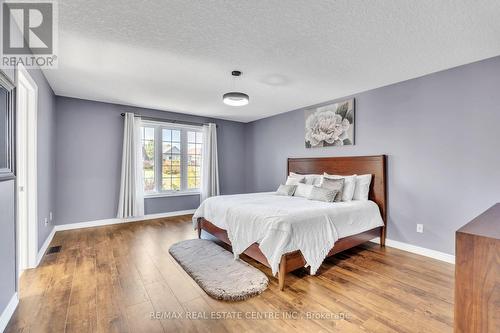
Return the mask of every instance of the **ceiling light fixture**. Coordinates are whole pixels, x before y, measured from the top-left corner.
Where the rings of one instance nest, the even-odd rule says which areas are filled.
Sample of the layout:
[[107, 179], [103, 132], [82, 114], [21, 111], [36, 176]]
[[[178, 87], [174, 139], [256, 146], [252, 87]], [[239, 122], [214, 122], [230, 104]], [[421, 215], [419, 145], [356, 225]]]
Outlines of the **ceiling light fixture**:
[[[241, 92], [237, 92], [233, 91], [234, 92], [229, 92], [224, 94], [223, 97], [223, 101], [226, 105], [235, 106], [243, 106], [248, 104], [249, 102], [249, 96], [246, 94]], [[242, 75], [241, 71], [235, 70], [231, 73], [235, 79], [240, 76]]]

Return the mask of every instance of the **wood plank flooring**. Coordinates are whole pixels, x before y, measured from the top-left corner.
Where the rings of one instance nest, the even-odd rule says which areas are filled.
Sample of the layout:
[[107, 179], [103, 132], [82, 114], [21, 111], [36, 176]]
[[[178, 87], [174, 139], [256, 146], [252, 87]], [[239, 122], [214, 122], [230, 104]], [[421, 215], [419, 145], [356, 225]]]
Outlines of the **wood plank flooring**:
[[[198, 287], [168, 253], [169, 246], [177, 241], [197, 237], [187, 216], [60, 232], [56, 233], [51, 246], [62, 245], [61, 252], [45, 256], [39, 268], [23, 272], [20, 285], [20, 303], [5, 332], [288, 332], [292, 331], [303, 332], [451, 332], [453, 321], [453, 265], [390, 248], [383, 249], [371, 243], [349, 250], [327, 260], [316, 276], [309, 276], [304, 268], [287, 276], [287, 287], [284, 292], [279, 292], [276, 278], [270, 277], [270, 287], [263, 294], [243, 302], [230, 303], [213, 300]], [[269, 275], [270, 271], [251, 259], [245, 259]], [[217, 316], [226, 316], [225, 320], [216, 320]]]

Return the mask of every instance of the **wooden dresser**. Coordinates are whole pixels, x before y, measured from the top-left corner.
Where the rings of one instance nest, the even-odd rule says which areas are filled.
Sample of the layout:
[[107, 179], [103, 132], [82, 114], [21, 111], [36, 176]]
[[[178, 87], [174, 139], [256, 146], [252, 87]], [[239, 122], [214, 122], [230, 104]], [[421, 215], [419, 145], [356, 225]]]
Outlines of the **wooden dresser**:
[[455, 332], [465, 333], [484, 332], [500, 333], [500, 202], [461, 228], [456, 233], [456, 256], [455, 279]]

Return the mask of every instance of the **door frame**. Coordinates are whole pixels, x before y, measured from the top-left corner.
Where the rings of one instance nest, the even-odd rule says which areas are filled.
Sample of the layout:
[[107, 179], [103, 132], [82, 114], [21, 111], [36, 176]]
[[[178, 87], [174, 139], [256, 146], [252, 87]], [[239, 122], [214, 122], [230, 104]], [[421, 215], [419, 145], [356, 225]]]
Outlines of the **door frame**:
[[[20, 146], [25, 140], [27, 158], [25, 188], [26, 194], [26, 206], [27, 212], [26, 216], [27, 222], [27, 239], [21, 239], [20, 227], [19, 210], [19, 200], [17, 200], [16, 219], [17, 249], [18, 265], [18, 278], [24, 269], [37, 267], [38, 241], [38, 216], [37, 161], [37, 142], [38, 94], [38, 87], [31, 76], [23, 65], [19, 64], [16, 70], [16, 85], [17, 89], [16, 96], [16, 108], [17, 112], [16, 131], [16, 150], [18, 153], [16, 167], [17, 182], [16, 191], [16, 200], [19, 196], [20, 186], [19, 172], [17, 172], [21, 166], [19, 158]], [[28, 107], [26, 118], [27, 134], [26, 139], [21, 141], [19, 135], [23, 132], [19, 130], [21, 125], [19, 120], [20, 104], [21, 95], [19, 91], [20, 84], [26, 85], [32, 94], [33, 92], [33, 99]], [[26, 267], [21, 267], [21, 259], [20, 255], [22, 246], [27, 253], [27, 260]]]

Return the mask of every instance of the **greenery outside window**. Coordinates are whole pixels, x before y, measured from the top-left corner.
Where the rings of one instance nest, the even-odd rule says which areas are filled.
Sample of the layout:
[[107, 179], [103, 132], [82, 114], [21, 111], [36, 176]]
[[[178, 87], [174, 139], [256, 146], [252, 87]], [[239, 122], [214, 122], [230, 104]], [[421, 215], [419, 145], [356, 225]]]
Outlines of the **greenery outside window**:
[[201, 170], [203, 141], [202, 128], [197, 126], [189, 126], [174, 124], [144, 121], [141, 130], [141, 136], [144, 179], [144, 190], [146, 196], [176, 195], [182, 194], [199, 193], [201, 184]]

